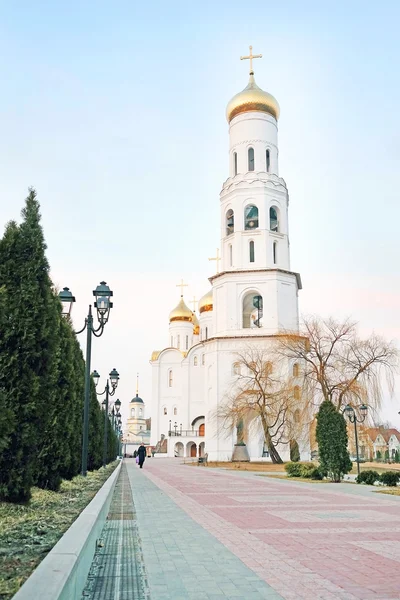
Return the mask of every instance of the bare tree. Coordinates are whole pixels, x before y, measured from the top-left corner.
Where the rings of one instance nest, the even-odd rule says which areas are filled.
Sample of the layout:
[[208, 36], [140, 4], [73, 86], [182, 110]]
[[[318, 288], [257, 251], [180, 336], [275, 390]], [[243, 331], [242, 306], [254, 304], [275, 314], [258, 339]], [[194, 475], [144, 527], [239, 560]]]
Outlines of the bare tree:
[[229, 435], [236, 427], [254, 432], [257, 428], [262, 430], [269, 453], [274, 464], [283, 462], [276, 447], [279, 444], [288, 444], [295, 436], [300, 434], [301, 425], [304, 421], [305, 406], [299, 395], [300, 387], [295, 385], [295, 379], [289, 375], [287, 361], [268, 350], [250, 347], [236, 354], [236, 361], [234, 365], [236, 380], [230, 391], [215, 412], [219, 431], [223, 430]]
[[365, 339], [359, 339], [356, 323], [349, 320], [339, 322], [331, 318], [325, 319], [314, 317], [304, 318], [301, 335], [295, 334], [282, 335], [279, 351], [281, 355], [300, 363], [304, 372], [304, 383], [306, 395], [318, 406], [322, 400], [330, 400], [339, 410], [346, 404], [367, 403], [373, 409], [379, 408], [382, 400], [382, 380], [386, 380], [389, 391], [392, 395], [394, 386], [394, 375], [398, 367], [399, 352], [395, 344], [375, 334]]

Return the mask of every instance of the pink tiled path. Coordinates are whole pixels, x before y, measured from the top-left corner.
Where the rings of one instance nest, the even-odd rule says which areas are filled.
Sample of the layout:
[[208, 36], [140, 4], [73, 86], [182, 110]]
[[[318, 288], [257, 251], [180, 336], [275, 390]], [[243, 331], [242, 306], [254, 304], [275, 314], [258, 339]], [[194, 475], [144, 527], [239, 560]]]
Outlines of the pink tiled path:
[[333, 484], [302, 484], [241, 472], [233, 472], [181, 464], [179, 459], [147, 459], [143, 473], [177, 504], [286, 599], [400, 600], [400, 498], [373, 493], [351, 485], [338, 487]]

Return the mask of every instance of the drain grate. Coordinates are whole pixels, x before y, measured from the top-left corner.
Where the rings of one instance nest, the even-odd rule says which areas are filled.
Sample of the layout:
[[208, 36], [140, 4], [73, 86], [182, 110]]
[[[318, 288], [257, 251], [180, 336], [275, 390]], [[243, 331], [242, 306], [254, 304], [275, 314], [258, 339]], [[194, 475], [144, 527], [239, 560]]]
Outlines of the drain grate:
[[129, 481], [124, 463], [116, 484], [107, 519], [101, 535], [101, 542], [94, 557], [83, 594], [84, 600], [150, 600], [150, 596], [135, 512]]
[[133, 520], [135, 519], [135, 515], [133, 512], [127, 513], [114, 512], [110, 512], [107, 517], [107, 520]]

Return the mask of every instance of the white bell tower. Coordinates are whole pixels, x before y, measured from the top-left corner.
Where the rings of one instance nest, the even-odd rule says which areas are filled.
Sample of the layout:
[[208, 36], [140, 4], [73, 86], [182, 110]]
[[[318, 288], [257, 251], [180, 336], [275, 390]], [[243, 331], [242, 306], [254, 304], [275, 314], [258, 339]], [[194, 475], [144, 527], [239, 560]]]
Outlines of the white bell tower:
[[220, 195], [221, 217], [221, 272], [210, 279], [213, 285], [214, 311], [213, 331], [216, 336], [243, 335], [273, 335], [285, 330], [298, 330], [298, 308], [297, 293], [301, 286], [300, 276], [290, 271], [288, 216], [289, 197], [285, 181], [279, 177], [278, 150], [278, 130], [279, 106], [277, 100], [270, 94], [259, 88], [255, 82], [252, 61], [262, 55], [253, 55], [251, 45], [249, 55], [240, 58], [250, 60], [250, 70], [249, 83], [243, 91], [235, 95], [228, 104], [226, 113], [229, 126], [229, 178], [225, 181]]

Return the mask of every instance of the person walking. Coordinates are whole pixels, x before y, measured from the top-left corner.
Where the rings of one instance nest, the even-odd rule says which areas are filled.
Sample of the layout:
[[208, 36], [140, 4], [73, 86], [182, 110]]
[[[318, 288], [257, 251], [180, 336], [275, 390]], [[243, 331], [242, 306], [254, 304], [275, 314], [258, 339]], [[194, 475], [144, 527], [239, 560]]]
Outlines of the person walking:
[[139, 459], [139, 464], [140, 468], [143, 468], [143, 464], [145, 460], [146, 454], [146, 449], [142, 442], [142, 444], [139, 447], [138, 451], [137, 452]]

